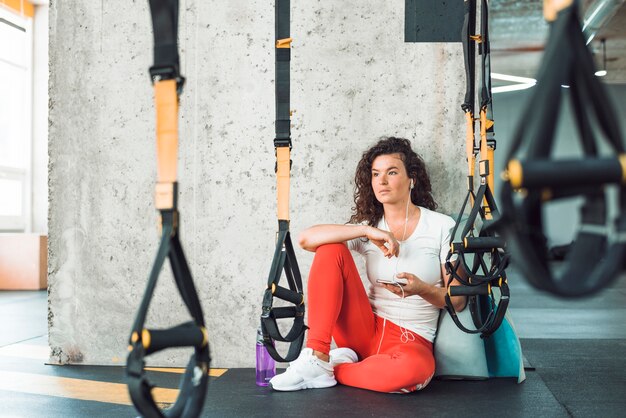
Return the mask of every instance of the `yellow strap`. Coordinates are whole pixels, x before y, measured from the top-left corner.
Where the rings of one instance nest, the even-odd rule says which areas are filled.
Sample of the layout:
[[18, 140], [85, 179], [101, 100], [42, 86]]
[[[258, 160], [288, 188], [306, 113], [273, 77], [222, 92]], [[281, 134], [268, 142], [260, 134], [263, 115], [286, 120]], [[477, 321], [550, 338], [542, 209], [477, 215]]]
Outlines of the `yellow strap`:
[[[480, 111], [480, 160], [485, 162], [488, 168], [487, 183], [493, 194], [494, 190], [494, 152], [493, 148], [488, 146], [487, 137], [487, 129], [493, 125], [493, 121], [487, 119], [487, 108], [483, 107]], [[491, 207], [490, 209], [486, 196], [483, 199], [483, 205], [485, 212], [485, 219], [491, 219]]]
[[201, 331], [203, 335], [202, 347], [205, 347], [208, 343], [208, 333], [205, 327], [200, 327]]
[[157, 166], [158, 180], [155, 192], [155, 202], [156, 208], [160, 210], [173, 208], [175, 199], [174, 192], [174, 184], [176, 180], [177, 170], [178, 126], [178, 103], [177, 84], [175, 80], [163, 80], [155, 83], [154, 87], [155, 91], [156, 123], [157, 149]]
[[480, 111], [480, 159], [484, 161], [488, 159], [488, 155], [487, 150], [488, 149], [487, 142], [487, 111], [486, 107], [482, 107]]
[[289, 220], [289, 202], [290, 180], [290, 147], [276, 147], [277, 163], [277, 199], [278, 203], [277, 208], [278, 220]]
[[512, 188], [516, 190], [522, 187], [523, 181], [523, 169], [522, 165], [520, 161], [515, 159], [513, 159], [508, 162], [507, 167], [507, 176]]
[[546, 21], [551, 22], [555, 20], [557, 16], [557, 13], [564, 9], [568, 7], [572, 4], [572, 0], [544, 0], [543, 5], [543, 11], [544, 17]]
[[171, 80], [155, 81], [154, 88], [155, 94], [157, 142], [157, 171], [159, 183], [172, 183], [176, 181], [177, 165], [178, 133], [178, 101], [176, 80]]
[[475, 144], [474, 131], [474, 120], [473, 115], [470, 111], [465, 113], [466, 121], [466, 153], [468, 165], [468, 174], [473, 177], [475, 172], [475, 159], [474, 148]]
[[288, 38], [280, 39], [276, 41], [276, 48], [282, 48], [289, 49], [293, 40], [294, 39], [290, 37]]
[[494, 191], [494, 149], [488, 146], [487, 135], [487, 130], [493, 125], [493, 121], [487, 119], [487, 108], [483, 107], [480, 111], [480, 157], [481, 161], [487, 161], [489, 172], [487, 179], [488, 180], [488, 184], [492, 192]]
[[[174, 209], [175, 192], [174, 183], [167, 183], [157, 183], [155, 187], [155, 205], [156, 209], [161, 210]], [[163, 225], [158, 225], [161, 227]]]
[[495, 193], [494, 186], [494, 149], [490, 147], [488, 147], [488, 152], [487, 150], [489, 166], [488, 184], [490, 189], [492, 193]]

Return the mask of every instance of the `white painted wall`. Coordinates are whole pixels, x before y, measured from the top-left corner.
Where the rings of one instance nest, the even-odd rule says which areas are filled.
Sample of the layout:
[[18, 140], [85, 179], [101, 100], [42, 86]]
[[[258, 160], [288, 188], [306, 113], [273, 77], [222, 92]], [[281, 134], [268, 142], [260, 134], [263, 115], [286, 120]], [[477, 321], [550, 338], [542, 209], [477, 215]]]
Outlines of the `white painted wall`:
[[[156, 176], [152, 93], [147, 71], [152, 59], [152, 36], [147, 2], [108, 1], [96, 4], [86, 0], [53, 3], [50, 8], [50, 183], [49, 336], [53, 362], [117, 364], [125, 361], [128, 333], [145, 286], [158, 241], [152, 191]], [[181, 237], [197, 285], [207, 321], [214, 367], [241, 367], [254, 365], [254, 335], [259, 320], [261, 299], [271, 261], [276, 230], [274, 161], [274, 11], [270, 1], [224, 1], [181, 0], [180, 41], [183, 74], [189, 79], [182, 97], [179, 164]], [[349, 0], [292, 2], [292, 53], [293, 161], [291, 198], [292, 229], [294, 233], [313, 223], [347, 221], [351, 211], [354, 168], [363, 150], [384, 134], [409, 137], [428, 163], [442, 212], [453, 213], [464, 195], [464, 124], [460, 104], [465, 87], [461, 44], [404, 44], [404, 1]], [[148, 325], [170, 326], [187, 318], [168, 272], [163, 274], [152, 303]], [[163, 365], [183, 365], [189, 354], [170, 350], [152, 360]], [[298, 249], [297, 256], [305, 278], [313, 255]]]

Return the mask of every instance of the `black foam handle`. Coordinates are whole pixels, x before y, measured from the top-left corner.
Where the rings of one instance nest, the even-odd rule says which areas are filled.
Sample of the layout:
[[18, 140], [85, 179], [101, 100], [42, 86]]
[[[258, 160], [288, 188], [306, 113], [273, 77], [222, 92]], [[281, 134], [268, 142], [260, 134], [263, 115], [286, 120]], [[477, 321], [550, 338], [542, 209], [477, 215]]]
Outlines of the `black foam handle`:
[[485, 295], [489, 295], [489, 286], [487, 283], [477, 286], [470, 286], [458, 285], [449, 287], [449, 292], [450, 296], [466, 296]]
[[466, 251], [469, 250], [486, 250], [491, 249], [504, 248], [505, 242], [503, 238], [499, 237], [466, 237], [464, 240], [464, 247]]
[[[509, 172], [511, 183], [514, 188], [577, 187], [596, 186], [613, 183], [625, 183], [625, 177], [624, 170], [619, 158], [614, 157], [610, 158], [589, 158], [574, 160], [544, 160], [520, 161], [509, 163]], [[518, 175], [515, 168], [516, 164], [519, 169]]]
[[175, 347], [191, 347], [200, 348], [208, 343], [205, 332], [202, 328], [197, 326], [194, 322], [189, 322], [167, 329], [143, 329], [141, 339], [147, 355], [166, 348]]
[[301, 293], [293, 291], [289, 289], [276, 285], [273, 289], [273, 296], [278, 298], [292, 303], [296, 305], [300, 305], [303, 301], [303, 296]]

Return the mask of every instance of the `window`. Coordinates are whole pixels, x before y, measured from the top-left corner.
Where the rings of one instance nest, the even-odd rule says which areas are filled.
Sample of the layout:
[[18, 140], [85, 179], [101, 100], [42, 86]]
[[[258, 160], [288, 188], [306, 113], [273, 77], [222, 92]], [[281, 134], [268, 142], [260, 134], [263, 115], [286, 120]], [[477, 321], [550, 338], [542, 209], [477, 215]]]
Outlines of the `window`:
[[31, 216], [30, 200], [31, 154], [32, 140], [31, 136], [32, 124], [32, 20], [14, 13], [0, 6], [0, 230], [23, 231], [28, 229]]

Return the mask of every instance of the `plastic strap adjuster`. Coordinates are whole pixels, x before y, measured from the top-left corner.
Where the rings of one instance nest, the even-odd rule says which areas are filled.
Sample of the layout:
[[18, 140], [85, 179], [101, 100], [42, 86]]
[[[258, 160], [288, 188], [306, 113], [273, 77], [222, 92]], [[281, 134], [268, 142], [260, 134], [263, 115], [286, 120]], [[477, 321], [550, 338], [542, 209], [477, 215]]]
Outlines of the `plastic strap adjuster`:
[[156, 82], [156, 81], [173, 79], [176, 80], [177, 86], [177, 93], [179, 96], [182, 92], [185, 81], [185, 77], [181, 76], [177, 65], [168, 65], [166, 66], [154, 66], [150, 67], [149, 71], [152, 83]]
[[274, 146], [275, 148], [282, 147], [290, 147], [291, 149], [292, 145], [291, 139], [290, 137], [288, 138], [275, 138], [274, 141]]

